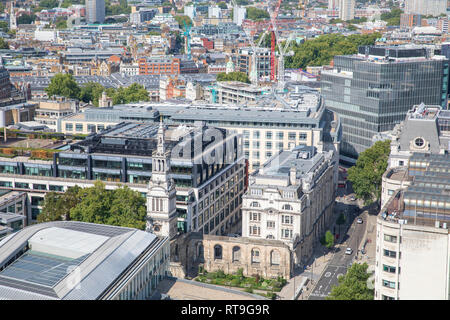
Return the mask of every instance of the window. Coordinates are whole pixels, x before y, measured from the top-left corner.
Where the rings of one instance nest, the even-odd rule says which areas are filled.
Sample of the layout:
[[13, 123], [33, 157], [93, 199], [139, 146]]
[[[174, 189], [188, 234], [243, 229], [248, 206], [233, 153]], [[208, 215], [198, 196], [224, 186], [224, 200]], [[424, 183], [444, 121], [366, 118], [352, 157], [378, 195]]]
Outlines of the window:
[[391, 273], [395, 273], [396, 271], [396, 267], [391, 266], [387, 265], [383, 265], [383, 271]]
[[396, 243], [397, 241], [397, 237], [395, 236], [385, 234], [384, 236], [384, 240], [389, 242], [393, 242]]
[[392, 251], [384, 249], [384, 256], [390, 257], [392, 258], [396, 258], [396, 252], [394, 251]]
[[424, 146], [424, 142], [423, 138], [419, 138], [421, 137], [417, 138], [416, 138], [414, 142], [417, 148], [418, 147], [420, 148]]
[[215, 261], [217, 259], [222, 259], [222, 246], [220, 245], [215, 245], [214, 248], [214, 257]]
[[261, 219], [261, 214], [257, 212], [251, 212], [249, 218], [250, 221], [260, 221]]
[[277, 132], [277, 139], [282, 140], [284, 139], [284, 132]]
[[258, 131], [253, 131], [253, 138], [257, 138], [257, 140], [260, 136], [260, 132]]
[[65, 126], [66, 131], [73, 131], [73, 124], [71, 123], [66, 123]]
[[266, 142], [266, 149], [272, 149], [272, 142]]
[[247, 138], [247, 140], [250, 136], [250, 132], [248, 130], [244, 130], [243, 133], [244, 138]]
[[240, 252], [241, 250], [239, 246], [234, 246], [232, 250], [232, 262], [238, 262], [240, 261], [240, 257], [241, 253]]
[[390, 288], [395, 289], [395, 282], [393, 282], [386, 280], [382, 280], [383, 286]]
[[382, 295], [382, 300], [395, 300], [395, 298], [393, 297]]
[[282, 229], [281, 232], [281, 237], [284, 238], [292, 238], [292, 230], [288, 229]]
[[259, 158], [260, 156], [260, 152], [258, 151], [253, 151], [253, 157], [255, 158]]
[[259, 236], [260, 234], [260, 227], [258, 226], [249, 226], [249, 234], [253, 236]]
[[82, 132], [83, 130], [83, 124], [76, 124], [76, 131], [78, 132]]
[[394, 190], [392, 190], [388, 189], [388, 195], [392, 195], [394, 192]]
[[288, 135], [288, 139], [291, 140], [296, 140], [296, 133], [294, 132], [289, 132]]
[[307, 133], [300, 133], [299, 135], [299, 139], [302, 140], [306, 140], [307, 138]]
[[399, 161], [399, 166], [404, 166], [404, 161]]
[[266, 152], [266, 158], [268, 158], [272, 157], [272, 152]]
[[260, 263], [260, 253], [258, 249], [252, 249], [251, 254], [251, 262], [254, 263]]
[[293, 224], [293, 216], [287, 215], [282, 215], [282, 223], [285, 224]]
[[270, 254], [270, 261], [271, 265], [280, 265], [280, 253], [276, 250], [272, 250]]
[[284, 210], [288, 210], [292, 211], [293, 209], [293, 207], [289, 204], [284, 204], [282, 208]]
[[266, 139], [272, 139], [272, 132], [271, 131], [267, 131], [266, 134]]
[[253, 148], [259, 148], [260, 146], [260, 145], [259, 141], [253, 141]]
[[275, 221], [267, 221], [267, 228], [271, 229], [275, 228]]
[[254, 201], [250, 204], [250, 207], [260, 207], [260, 204], [258, 202]]

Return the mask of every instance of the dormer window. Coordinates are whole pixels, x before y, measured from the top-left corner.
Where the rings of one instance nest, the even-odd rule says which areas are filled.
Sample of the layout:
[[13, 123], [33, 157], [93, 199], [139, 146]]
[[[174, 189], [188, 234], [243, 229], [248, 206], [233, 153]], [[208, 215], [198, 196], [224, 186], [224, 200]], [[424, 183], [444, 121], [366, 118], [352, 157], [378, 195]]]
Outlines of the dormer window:
[[421, 148], [423, 147], [425, 143], [423, 138], [419, 137], [415, 139], [414, 143], [416, 147]]

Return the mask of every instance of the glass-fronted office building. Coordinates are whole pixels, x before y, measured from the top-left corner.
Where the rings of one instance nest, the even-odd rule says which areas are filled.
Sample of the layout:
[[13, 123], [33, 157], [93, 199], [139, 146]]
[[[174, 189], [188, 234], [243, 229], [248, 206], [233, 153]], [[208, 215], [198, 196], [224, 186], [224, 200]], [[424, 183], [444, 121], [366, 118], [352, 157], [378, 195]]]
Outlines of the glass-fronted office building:
[[321, 89], [327, 107], [338, 114], [341, 120], [343, 133], [341, 148], [341, 156], [355, 158], [363, 151], [372, 145], [372, 138], [376, 133], [390, 130], [404, 119], [407, 113], [413, 106], [421, 103], [439, 105], [447, 110], [447, 96], [449, 72], [449, 60], [442, 56], [436, 56], [430, 57], [426, 49], [419, 47], [393, 47], [361, 46], [357, 55], [339, 56], [334, 57], [334, 69], [322, 72]]

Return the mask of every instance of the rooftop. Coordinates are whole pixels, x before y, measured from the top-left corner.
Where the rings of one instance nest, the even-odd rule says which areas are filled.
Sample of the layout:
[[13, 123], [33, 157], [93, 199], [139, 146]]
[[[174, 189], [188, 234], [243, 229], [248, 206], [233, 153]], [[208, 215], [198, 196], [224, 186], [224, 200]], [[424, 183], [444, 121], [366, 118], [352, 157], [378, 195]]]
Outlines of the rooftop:
[[[135, 229], [71, 221], [59, 221], [57, 222], [43, 223], [30, 226], [8, 236], [0, 241], [0, 299], [83, 299], [90, 300], [99, 298], [146, 249], [159, 246], [162, 240], [152, 234]], [[81, 280], [79, 290], [70, 285], [75, 269]], [[8, 264], [12, 257], [13, 262]]]

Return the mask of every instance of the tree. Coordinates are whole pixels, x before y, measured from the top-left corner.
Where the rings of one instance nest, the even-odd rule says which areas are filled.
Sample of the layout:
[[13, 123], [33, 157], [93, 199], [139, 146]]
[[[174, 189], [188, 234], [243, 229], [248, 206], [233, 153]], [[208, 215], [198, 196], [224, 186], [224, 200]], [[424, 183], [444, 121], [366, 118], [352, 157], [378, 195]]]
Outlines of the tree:
[[56, 23], [56, 29], [66, 29], [67, 27], [67, 20], [68, 19], [60, 17], [62, 18], [57, 18]]
[[39, 2], [39, 6], [43, 8], [50, 9], [58, 7], [58, 4], [59, 6], [58, 0], [42, 0]]
[[32, 14], [31, 15], [25, 14], [23, 14], [17, 18], [17, 24], [32, 24], [35, 20], [36, 19], [36, 15]]
[[179, 24], [180, 28], [184, 29], [186, 24], [187, 26], [192, 25], [192, 21], [190, 17], [185, 15], [178, 15], [174, 17], [178, 24]]
[[7, 33], [9, 31], [8, 24], [6, 21], [0, 21], [0, 30], [3, 32]]
[[4, 38], [0, 38], [0, 49], [9, 49], [9, 45], [5, 40]]
[[217, 75], [217, 81], [238, 81], [246, 83], [250, 83], [250, 81], [248, 77], [245, 73], [241, 72], [231, 72], [227, 74], [227, 73], [222, 72]]
[[121, 104], [134, 102], [145, 101], [149, 101], [149, 95], [147, 90], [141, 85], [136, 83], [132, 83], [129, 87], [125, 88], [121, 87], [114, 91], [111, 95], [107, 93], [112, 99], [114, 104]]
[[218, 7], [221, 9], [227, 9], [227, 5], [224, 1], [220, 1], [218, 4]]
[[358, 53], [358, 47], [365, 45], [373, 45], [377, 38], [381, 37], [381, 33], [373, 33], [365, 35], [355, 34], [346, 37], [340, 34], [331, 34], [323, 35], [313, 39], [308, 40], [301, 44], [294, 44], [292, 48], [294, 55], [286, 57], [286, 61], [285, 62], [286, 68], [305, 68], [308, 66], [317, 66], [328, 65], [336, 55], [346, 55]]
[[373, 146], [367, 149], [360, 154], [355, 165], [348, 170], [348, 180], [351, 181], [353, 189], [358, 197], [364, 199], [366, 205], [369, 205], [375, 202], [378, 204], [381, 197], [381, 192], [382, 176], [386, 170], [388, 164], [388, 160], [390, 152], [390, 140], [376, 142]]
[[43, 206], [42, 213], [38, 215], [37, 219], [39, 223], [43, 222], [47, 222], [61, 220], [69, 220], [70, 218], [69, 214], [71, 208], [77, 205], [80, 201], [79, 193], [81, 189], [78, 185], [73, 187], [69, 187], [67, 191], [63, 195], [55, 192], [50, 192], [45, 195]]
[[63, 74], [59, 73], [54, 76], [51, 80], [49, 86], [45, 90], [50, 97], [54, 95], [58, 95], [66, 97], [75, 99], [79, 98], [79, 95], [81, 90], [77, 83], [71, 74]]
[[44, 222], [62, 220], [70, 220], [112, 225], [135, 228], [144, 230], [146, 225], [145, 220], [146, 215], [145, 200], [139, 192], [132, 190], [125, 185], [113, 190], [106, 190], [104, 182], [97, 181], [93, 187], [85, 188], [81, 188], [77, 186], [69, 188], [64, 194], [58, 194], [54, 192], [47, 193], [45, 197], [42, 213], [38, 215], [38, 222]]
[[325, 234], [325, 246], [329, 249], [334, 246], [334, 236], [331, 232], [330, 230], [327, 230]]
[[338, 286], [333, 286], [330, 295], [325, 299], [330, 300], [374, 300], [374, 292], [367, 287], [367, 281], [371, 275], [367, 273], [368, 266], [367, 263], [362, 264], [354, 263], [348, 270], [345, 276], [340, 276], [338, 279]]
[[248, 7], [246, 8], [247, 18], [250, 20], [256, 21], [259, 20], [269, 19], [270, 17], [269, 13], [265, 10], [254, 7]]
[[393, 8], [388, 12], [381, 14], [381, 20], [386, 21], [388, 26], [399, 26], [400, 24], [400, 16], [403, 12], [401, 9], [397, 8]]
[[96, 106], [100, 105], [99, 104], [99, 99], [105, 89], [101, 84], [94, 82], [89, 82], [82, 86], [80, 91], [79, 98], [82, 101], [87, 103], [91, 102]]

